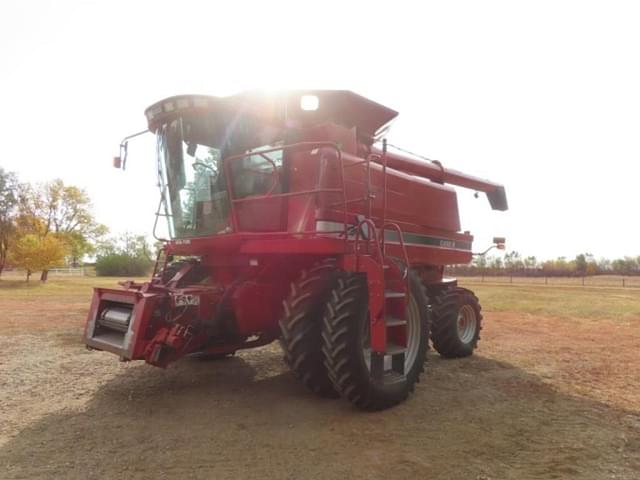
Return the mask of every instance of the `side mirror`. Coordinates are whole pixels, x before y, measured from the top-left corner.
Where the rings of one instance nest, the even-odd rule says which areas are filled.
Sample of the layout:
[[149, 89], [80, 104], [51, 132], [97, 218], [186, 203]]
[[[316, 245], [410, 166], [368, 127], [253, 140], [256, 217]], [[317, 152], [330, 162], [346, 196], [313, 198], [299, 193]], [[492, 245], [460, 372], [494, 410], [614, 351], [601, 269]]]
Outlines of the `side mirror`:
[[126, 166], [128, 149], [128, 141], [131, 139], [139, 136], [149, 132], [149, 130], [146, 130], [130, 135], [124, 138], [121, 142], [119, 146], [119, 155], [113, 158], [113, 167], [125, 170]]
[[483, 256], [485, 255], [494, 248], [498, 249], [499, 250], [505, 250], [505, 245], [506, 239], [503, 237], [494, 237], [493, 240], [493, 245], [489, 246], [485, 251], [477, 253], [472, 253], [472, 255], [477, 256]]
[[120, 147], [121, 165], [122, 170], [125, 170], [128, 152], [128, 140], [126, 140], [121, 143]]

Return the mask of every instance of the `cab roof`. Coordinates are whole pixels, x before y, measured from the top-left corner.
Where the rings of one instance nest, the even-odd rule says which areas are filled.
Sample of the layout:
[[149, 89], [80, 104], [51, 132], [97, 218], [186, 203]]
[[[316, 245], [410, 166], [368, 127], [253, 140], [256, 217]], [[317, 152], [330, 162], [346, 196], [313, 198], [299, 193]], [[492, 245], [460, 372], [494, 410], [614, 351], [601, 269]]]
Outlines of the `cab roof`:
[[375, 138], [385, 131], [398, 112], [350, 91], [344, 90], [292, 90], [273, 92], [254, 90], [224, 97], [197, 95], [184, 95], [169, 97], [150, 106], [145, 111], [150, 130], [154, 131], [162, 124], [182, 113], [198, 111], [219, 112], [233, 118], [243, 115], [248, 115], [288, 127], [291, 122], [305, 127], [329, 122], [339, 124], [349, 128], [356, 127], [360, 135]]

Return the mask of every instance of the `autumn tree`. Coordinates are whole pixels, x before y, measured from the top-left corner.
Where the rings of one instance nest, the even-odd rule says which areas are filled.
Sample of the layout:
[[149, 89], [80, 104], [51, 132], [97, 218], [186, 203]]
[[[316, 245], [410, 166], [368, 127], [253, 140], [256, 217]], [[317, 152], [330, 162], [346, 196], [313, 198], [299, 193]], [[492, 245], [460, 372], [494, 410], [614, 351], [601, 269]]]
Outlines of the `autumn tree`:
[[[107, 229], [104, 225], [97, 223], [91, 211], [92, 206], [90, 199], [84, 190], [74, 186], [64, 184], [62, 180], [57, 179], [35, 188], [31, 187], [22, 188], [19, 198], [20, 216], [19, 223], [23, 230], [41, 237], [45, 238], [52, 234], [66, 245], [68, 259], [72, 265], [77, 265], [85, 255], [94, 252], [94, 242], [106, 233]], [[48, 270], [44, 268], [41, 279], [46, 280]]]
[[524, 258], [523, 262], [525, 269], [529, 270], [533, 270], [537, 268], [538, 264], [537, 258], [534, 256], [526, 256], [528, 257]]
[[628, 256], [626, 256], [623, 258], [616, 259], [612, 261], [612, 268], [615, 273], [627, 275], [640, 273], [640, 257], [636, 258]]
[[486, 255], [479, 255], [475, 257], [474, 257], [472, 261], [472, 265], [478, 269], [482, 271], [486, 268], [488, 263]]
[[612, 269], [612, 263], [610, 259], [604, 258], [600, 258], [597, 262], [597, 270], [601, 273], [607, 273], [611, 271]]
[[18, 183], [15, 174], [6, 171], [0, 166], [0, 276], [6, 264], [10, 245], [15, 235], [15, 223], [18, 199], [17, 192]]
[[515, 251], [510, 251], [504, 255], [504, 262], [505, 268], [509, 270], [512, 274], [516, 271], [523, 269], [523, 263], [522, 258], [519, 252]]
[[489, 262], [490, 268], [494, 271], [498, 271], [502, 270], [503, 266], [503, 261], [501, 257], [492, 257]]
[[578, 254], [574, 260], [576, 272], [581, 275], [593, 275], [597, 273], [599, 269], [598, 264], [594, 256], [590, 253]]
[[[10, 253], [11, 263], [26, 270], [27, 274], [26, 280], [28, 282], [33, 271], [44, 271], [58, 264], [63, 261], [66, 251], [66, 247], [63, 241], [55, 235], [50, 235], [42, 237], [36, 234], [26, 234], [19, 237], [12, 246]], [[46, 278], [41, 277], [41, 281], [46, 281]]]

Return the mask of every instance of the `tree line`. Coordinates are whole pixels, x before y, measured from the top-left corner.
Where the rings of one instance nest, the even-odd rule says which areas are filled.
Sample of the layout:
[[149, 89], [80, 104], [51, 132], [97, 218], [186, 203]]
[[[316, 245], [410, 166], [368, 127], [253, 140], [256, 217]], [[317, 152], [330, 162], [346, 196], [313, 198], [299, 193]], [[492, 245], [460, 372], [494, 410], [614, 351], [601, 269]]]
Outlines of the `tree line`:
[[501, 256], [479, 256], [474, 258], [470, 265], [457, 265], [447, 268], [450, 273], [461, 275], [476, 275], [499, 276], [507, 275], [520, 276], [546, 276], [550, 277], [557, 276], [585, 276], [609, 274], [624, 275], [640, 275], [640, 256], [633, 257], [629, 256], [614, 259], [598, 258], [589, 253], [581, 253], [572, 258], [568, 258], [564, 256], [554, 259], [540, 260], [533, 256], [525, 256], [516, 251], [510, 251]]
[[33, 272], [41, 272], [40, 281], [46, 281], [49, 269], [58, 266], [80, 267], [87, 256], [96, 256], [96, 266], [107, 263], [112, 266], [104, 269], [116, 275], [122, 274], [112, 267], [115, 263], [125, 270], [133, 265], [139, 266], [131, 275], [146, 273], [151, 262], [148, 245], [144, 236], [125, 235], [118, 237], [108, 237], [108, 228], [96, 221], [92, 211], [91, 201], [85, 190], [72, 185], [66, 185], [59, 179], [36, 185], [19, 181], [15, 173], [9, 172], [0, 167], [0, 276], [6, 267], [25, 269], [27, 282]]

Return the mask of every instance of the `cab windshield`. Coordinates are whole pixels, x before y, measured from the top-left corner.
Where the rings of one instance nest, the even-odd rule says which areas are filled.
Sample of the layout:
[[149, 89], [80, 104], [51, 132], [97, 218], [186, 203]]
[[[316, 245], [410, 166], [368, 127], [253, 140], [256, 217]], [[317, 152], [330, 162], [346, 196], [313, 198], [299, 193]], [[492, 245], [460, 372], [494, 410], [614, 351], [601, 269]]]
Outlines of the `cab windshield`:
[[[232, 131], [213, 116], [198, 115], [189, 117], [180, 117], [160, 127], [157, 132], [160, 185], [164, 196], [165, 214], [168, 219], [169, 233], [172, 238], [181, 238], [230, 233], [232, 229], [230, 214], [230, 201], [222, 161], [225, 157], [274, 147], [278, 145], [276, 132], [268, 128], [259, 128], [248, 121], [236, 122]], [[229, 164], [235, 198], [283, 192], [279, 180], [279, 171], [282, 166], [282, 150], [267, 154], [248, 155]]]

